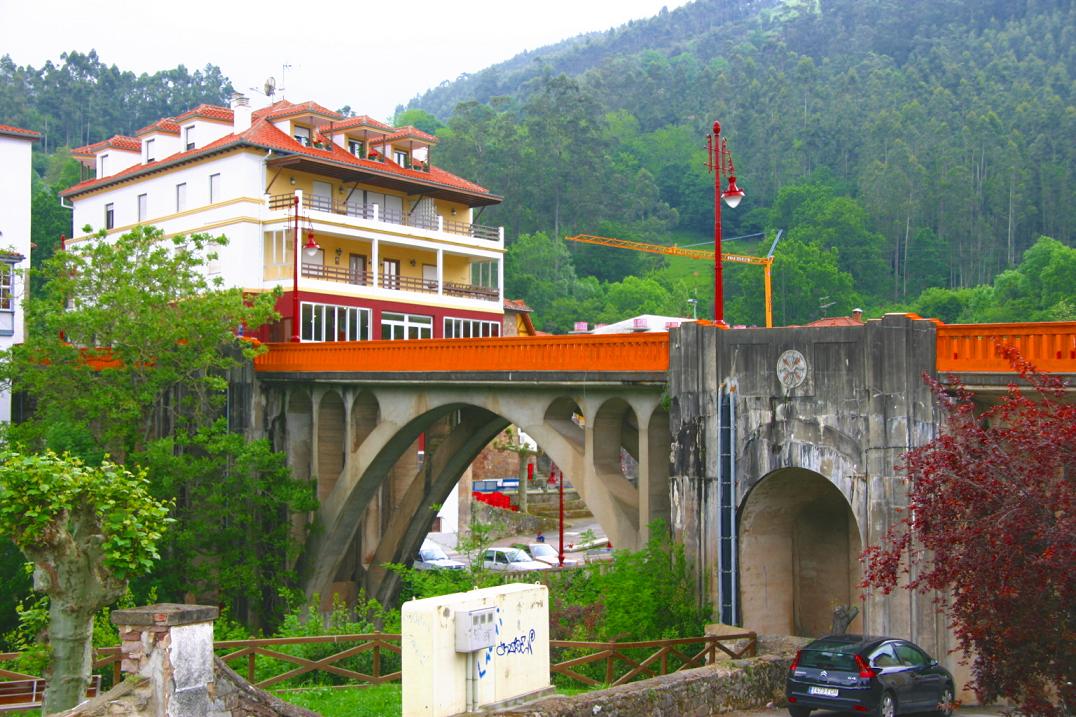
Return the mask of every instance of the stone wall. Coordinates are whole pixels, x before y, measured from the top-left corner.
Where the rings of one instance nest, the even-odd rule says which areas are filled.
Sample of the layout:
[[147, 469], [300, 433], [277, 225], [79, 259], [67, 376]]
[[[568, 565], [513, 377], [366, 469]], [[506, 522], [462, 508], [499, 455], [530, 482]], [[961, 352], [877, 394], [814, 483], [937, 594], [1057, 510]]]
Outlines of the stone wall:
[[738, 660], [676, 673], [595, 692], [566, 697], [554, 697], [521, 707], [496, 713], [513, 717], [657, 717], [706, 717], [739, 710], [763, 707], [772, 702], [783, 703], [784, 681], [790, 662], [789, 658], [762, 656], [746, 660]]

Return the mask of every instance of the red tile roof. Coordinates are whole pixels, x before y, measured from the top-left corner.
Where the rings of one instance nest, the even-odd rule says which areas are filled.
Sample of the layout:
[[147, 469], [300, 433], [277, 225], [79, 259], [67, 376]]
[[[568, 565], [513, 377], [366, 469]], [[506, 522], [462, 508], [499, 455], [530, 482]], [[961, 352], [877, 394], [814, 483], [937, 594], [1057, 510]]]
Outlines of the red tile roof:
[[420, 130], [412, 126], [408, 126], [398, 129], [394, 132], [376, 141], [390, 142], [402, 139], [416, 139], [428, 143], [433, 144], [438, 141], [436, 137]]
[[301, 114], [318, 114], [334, 120], [343, 119], [342, 115], [334, 111], [328, 109], [314, 102], [309, 101], [298, 104], [291, 103], [285, 100], [283, 100], [269, 107], [269, 112], [258, 116], [263, 116], [267, 119], [274, 120]]
[[234, 121], [234, 113], [230, 108], [209, 104], [202, 104], [194, 108], [183, 113], [175, 118], [175, 122], [180, 123], [187, 119], [196, 118], [200, 118], [231, 123]]
[[31, 140], [35, 140], [41, 138], [41, 133], [31, 130], [10, 125], [0, 124], [0, 135], [17, 137]]
[[136, 137], [153, 132], [158, 132], [178, 135], [180, 132], [180, 127], [178, 123], [171, 118], [163, 118], [138, 130], [135, 134]]
[[[276, 150], [287, 154], [298, 154], [383, 175], [391, 175], [425, 184], [434, 184], [475, 194], [493, 195], [487, 189], [436, 167], [430, 167], [428, 172], [410, 169], [388, 162], [380, 162], [358, 158], [334, 143], [327, 149], [302, 146], [292, 137], [276, 128], [270, 121], [271, 115], [265, 115], [254, 121], [251, 127], [239, 135], [229, 134], [203, 147], [177, 153], [150, 164], [138, 164], [112, 175], [79, 183], [60, 193], [67, 198], [142, 175], [159, 171], [183, 163], [231, 149], [245, 146]], [[140, 150], [140, 143], [132, 138], [117, 138], [134, 141], [135, 151]], [[99, 143], [85, 148], [91, 150], [106, 143]]]
[[134, 137], [120, 135], [116, 135], [108, 139], [95, 143], [76, 148], [70, 151], [73, 156], [91, 156], [104, 149], [108, 148], [131, 152], [141, 152], [141, 141]]
[[346, 118], [333, 124], [334, 130], [345, 130], [357, 127], [368, 127], [389, 132], [395, 130], [392, 126], [376, 120], [366, 115], [362, 115], [354, 117]]
[[503, 307], [505, 310], [509, 310], [521, 312], [531, 312], [534, 310], [526, 304], [524, 300], [514, 300], [505, 298], [503, 303]]

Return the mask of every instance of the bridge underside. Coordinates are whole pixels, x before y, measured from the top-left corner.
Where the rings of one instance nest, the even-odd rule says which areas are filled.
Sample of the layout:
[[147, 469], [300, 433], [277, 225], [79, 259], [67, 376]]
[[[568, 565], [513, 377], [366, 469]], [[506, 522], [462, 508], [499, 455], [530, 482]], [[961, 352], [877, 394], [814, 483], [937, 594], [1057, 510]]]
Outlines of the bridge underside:
[[[616, 547], [635, 548], [647, 539], [647, 525], [657, 519], [668, 520], [668, 414], [659, 403], [665, 383], [650, 376], [631, 375], [595, 380], [593, 376], [563, 375], [556, 382], [546, 373], [540, 381], [516, 375], [428, 376], [395, 376], [304, 374], [259, 374], [260, 398], [256, 406], [276, 448], [286, 450], [295, 476], [316, 482], [320, 505], [299, 565], [307, 594], [320, 594], [325, 602], [335, 592], [348, 599], [359, 589], [385, 602], [394, 597], [399, 588], [396, 575], [384, 567], [389, 563], [407, 563], [413, 558], [441, 506], [479, 452], [510, 423], [526, 431], [564, 472]], [[425, 435], [425, 457], [419, 462], [418, 436]]]

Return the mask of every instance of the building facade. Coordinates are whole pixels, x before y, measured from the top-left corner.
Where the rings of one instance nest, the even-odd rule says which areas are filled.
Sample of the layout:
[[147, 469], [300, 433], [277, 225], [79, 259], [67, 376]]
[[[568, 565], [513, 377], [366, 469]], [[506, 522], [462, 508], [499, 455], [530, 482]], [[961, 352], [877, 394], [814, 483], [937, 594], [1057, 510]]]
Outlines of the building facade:
[[[23, 274], [30, 266], [31, 240], [31, 145], [41, 136], [37, 132], [7, 125], [0, 124], [0, 349], [5, 350], [23, 341], [25, 331], [22, 304], [26, 285]], [[0, 390], [0, 421], [7, 422], [11, 420], [11, 397], [9, 392]]]
[[[89, 241], [99, 229], [117, 235], [141, 224], [158, 226], [168, 235], [202, 232], [227, 235], [229, 242], [207, 266], [207, 272], [222, 279], [223, 285], [255, 292], [283, 288], [278, 308], [283, 320], [258, 332], [264, 340], [338, 341], [495, 336], [502, 334], [504, 229], [477, 224], [481, 210], [502, 200], [485, 188], [438, 168], [431, 159], [438, 139], [413, 127], [393, 127], [365, 116], [347, 117], [311, 102], [296, 104], [283, 100], [254, 111], [246, 98], [237, 95], [228, 108], [204, 104], [176, 117], [159, 120], [129, 137], [120, 135], [73, 152], [95, 176], [61, 193], [73, 205], [75, 230], [90, 229], [71, 242]], [[295, 322], [295, 289], [298, 296], [298, 328]]]

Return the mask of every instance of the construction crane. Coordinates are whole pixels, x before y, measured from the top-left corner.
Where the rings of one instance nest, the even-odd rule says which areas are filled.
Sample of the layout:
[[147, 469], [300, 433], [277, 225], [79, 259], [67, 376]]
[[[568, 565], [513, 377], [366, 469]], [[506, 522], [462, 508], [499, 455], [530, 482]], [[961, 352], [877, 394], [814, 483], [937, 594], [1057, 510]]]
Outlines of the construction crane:
[[[714, 260], [714, 253], [709, 251], [646, 243], [586, 234], [565, 237], [569, 241], [578, 242], [651, 253], [677, 256], [710, 261]], [[773, 327], [772, 313], [772, 295], [771, 272], [774, 252], [784, 230], [778, 230], [774, 241], [766, 257], [759, 257], [737, 254], [721, 253], [722, 261], [764, 266], [766, 328]]]

